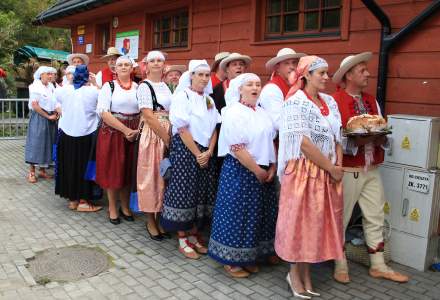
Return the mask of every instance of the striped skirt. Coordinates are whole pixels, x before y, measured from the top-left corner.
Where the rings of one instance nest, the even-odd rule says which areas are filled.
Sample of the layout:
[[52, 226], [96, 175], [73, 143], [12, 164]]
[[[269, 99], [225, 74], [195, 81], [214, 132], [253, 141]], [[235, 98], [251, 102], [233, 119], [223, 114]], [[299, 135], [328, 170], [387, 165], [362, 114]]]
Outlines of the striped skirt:
[[56, 135], [56, 122], [49, 120], [38, 113], [32, 110], [30, 113], [30, 118], [29, 122], [27, 135], [26, 139], [25, 154], [25, 161], [30, 164], [37, 165], [47, 165], [51, 164], [53, 160], [52, 153]]

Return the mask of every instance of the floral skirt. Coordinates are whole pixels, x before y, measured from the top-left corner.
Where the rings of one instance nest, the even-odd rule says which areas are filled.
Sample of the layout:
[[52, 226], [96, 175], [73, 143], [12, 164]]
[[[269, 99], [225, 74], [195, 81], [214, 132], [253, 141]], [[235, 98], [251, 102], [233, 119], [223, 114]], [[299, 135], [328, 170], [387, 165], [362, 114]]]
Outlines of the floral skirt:
[[343, 258], [343, 246], [344, 242], [343, 225], [343, 209], [342, 182], [334, 183], [331, 179], [330, 174], [306, 158], [289, 162], [281, 182], [281, 186], [278, 217], [276, 226], [275, 249], [279, 257], [288, 262], [302, 262], [315, 263], [330, 260]]
[[220, 177], [219, 189], [216, 200], [209, 244], [209, 256], [221, 263], [227, 265], [240, 266], [253, 265], [258, 259], [274, 255], [274, 242], [276, 221], [278, 205], [276, 195], [274, 182], [261, 184], [254, 174], [246, 168], [234, 157], [227, 155], [224, 161]]

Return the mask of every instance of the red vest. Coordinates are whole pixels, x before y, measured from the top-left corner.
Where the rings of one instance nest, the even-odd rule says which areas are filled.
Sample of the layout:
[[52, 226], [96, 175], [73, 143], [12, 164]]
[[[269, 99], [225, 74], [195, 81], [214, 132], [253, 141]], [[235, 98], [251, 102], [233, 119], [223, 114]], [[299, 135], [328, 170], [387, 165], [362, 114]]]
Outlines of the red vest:
[[221, 81], [216, 75], [215, 73], [211, 73], [211, 78], [212, 88], [215, 88]]
[[102, 73], [102, 85], [103, 85], [107, 82], [118, 79], [117, 78], [116, 73], [113, 73], [110, 68], [107, 67], [101, 71]]
[[[355, 111], [355, 100], [353, 97], [346, 93], [344, 89], [338, 87], [338, 90], [332, 95], [336, 101], [341, 115], [342, 127], [345, 128], [348, 121], [351, 117], [358, 115]], [[359, 147], [359, 148], [356, 156], [346, 155], [343, 156], [343, 167], [363, 167], [365, 164], [365, 159], [364, 146]], [[365, 104], [365, 106], [369, 114], [377, 115], [378, 113], [377, 105], [375, 97], [366, 93], [362, 93], [362, 98]], [[384, 150], [380, 146], [376, 146], [374, 153], [374, 160], [373, 165], [376, 165], [382, 163], [384, 159]]]

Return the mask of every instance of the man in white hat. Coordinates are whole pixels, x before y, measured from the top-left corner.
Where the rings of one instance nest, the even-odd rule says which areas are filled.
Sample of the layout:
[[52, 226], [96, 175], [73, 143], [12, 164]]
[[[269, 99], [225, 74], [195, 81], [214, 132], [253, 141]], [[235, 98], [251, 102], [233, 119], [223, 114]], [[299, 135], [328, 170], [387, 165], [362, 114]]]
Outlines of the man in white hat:
[[72, 53], [67, 56], [67, 60], [69, 65], [71, 65], [75, 66], [85, 64], [83, 65], [88, 65], [89, 63], [89, 58], [86, 54], [80, 53]]
[[221, 109], [226, 105], [224, 95], [229, 85], [230, 80], [245, 72], [252, 60], [249, 56], [238, 53], [232, 53], [229, 55], [220, 62], [219, 67], [221, 69], [226, 73], [226, 79], [221, 82], [214, 88], [212, 96], [215, 102], [217, 110], [221, 113]]
[[107, 82], [114, 80], [116, 80], [116, 73], [115, 69], [116, 63], [116, 59], [122, 55], [116, 47], [109, 47], [106, 55], [102, 56], [102, 59], [106, 59], [107, 61], [107, 66], [96, 74], [96, 83], [99, 88], [100, 88]]
[[[409, 280], [408, 276], [396, 272], [386, 265], [384, 258], [384, 242], [383, 237], [384, 215], [384, 196], [383, 187], [378, 167], [383, 162], [384, 156], [384, 145], [387, 139], [382, 136], [360, 138], [343, 138], [344, 151], [343, 164], [345, 174], [343, 178], [344, 197], [344, 230], [346, 229], [351, 217], [355, 204], [359, 204], [363, 217], [362, 223], [371, 265], [369, 272], [370, 276], [377, 278], [382, 278], [397, 282], [405, 282]], [[364, 92], [368, 84], [368, 78], [370, 74], [367, 67], [367, 63], [372, 57], [372, 52], [365, 52], [355, 55], [350, 55], [341, 62], [340, 67], [333, 76], [333, 82], [338, 85], [338, 89], [333, 95], [341, 114], [342, 125], [343, 129], [351, 117], [363, 114], [381, 115], [380, 109], [375, 97]], [[336, 261], [334, 275], [335, 280], [342, 283], [349, 283], [348, 266], [346, 259], [341, 261]]]
[[299, 59], [307, 54], [301, 53], [296, 53], [292, 48], [284, 48], [278, 51], [277, 55], [266, 62], [266, 68], [271, 74], [270, 80], [264, 87], [261, 93], [259, 102], [262, 107], [268, 112], [271, 117], [276, 129], [280, 128], [278, 124], [282, 106], [286, 96], [290, 88], [290, 85], [288, 80], [290, 73], [296, 69]]
[[221, 68], [219, 66], [220, 62], [228, 56], [230, 55], [230, 52], [220, 52], [215, 55], [214, 61], [212, 65], [211, 66], [211, 77], [212, 87], [215, 88], [218, 84], [226, 79], [226, 75], [225, 71]]

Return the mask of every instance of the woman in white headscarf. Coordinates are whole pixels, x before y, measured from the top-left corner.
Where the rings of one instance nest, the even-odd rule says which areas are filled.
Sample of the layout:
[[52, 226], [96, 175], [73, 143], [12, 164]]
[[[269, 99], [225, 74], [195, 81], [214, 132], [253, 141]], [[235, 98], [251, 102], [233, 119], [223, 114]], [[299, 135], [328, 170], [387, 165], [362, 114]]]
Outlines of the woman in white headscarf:
[[257, 105], [261, 89], [261, 82], [259, 77], [252, 73], [245, 73], [230, 81], [230, 85], [225, 95], [227, 106], [222, 109], [222, 126], [219, 139], [219, 157], [226, 156], [221, 170], [219, 186], [214, 211], [213, 222], [209, 244], [209, 256], [224, 265], [227, 272], [233, 277], [246, 277], [258, 271], [257, 261], [275, 256], [274, 243], [277, 208], [277, 202], [274, 181], [276, 156], [273, 140], [277, 134], [270, 117], [266, 111]]
[[213, 100], [209, 95], [212, 91], [210, 80], [210, 68], [206, 60], [190, 60], [188, 70], [181, 77], [172, 100], [170, 110], [170, 119], [172, 126], [172, 142], [170, 152], [170, 159], [172, 166], [172, 174], [166, 190], [161, 218], [161, 224], [166, 231], [178, 231], [179, 251], [185, 256], [192, 259], [200, 258], [199, 254], [206, 254], [207, 250], [197, 231], [203, 224], [204, 219], [210, 216], [216, 193], [216, 184], [215, 159], [212, 155], [217, 139], [216, 124], [220, 122], [220, 117]]
[[55, 112], [56, 101], [54, 95], [54, 88], [51, 82], [52, 76], [52, 71], [50, 67], [40, 66], [34, 74], [34, 81], [29, 87], [29, 102], [28, 106], [30, 111], [30, 117], [26, 141], [25, 156], [26, 163], [30, 164], [30, 170], [27, 178], [30, 183], [38, 182], [35, 172], [35, 165], [39, 165], [40, 169], [38, 177], [49, 179], [53, 177], [46, 173], [45, 168], [52, 163], [52, 150], [55, 137], [57, 115]]
[[137, 92], [137, 97], [139, 109], [141, 110], [143, 126], [139, 142], [139, 148], [137, 166], [137, 199], [131, 200], [131, 210], [144, 212], [147, 216], [146, 229], [151, 239], [159, 241], [166, 237], [170, 237], [165, 232], [161, 231], [157, 217], [162, 208], [163, 198], [165, 186], [164, 180], [160, 175], [160, 161], [163, 159], [165, 151], [170, 146], [171, 132], [171, 125], [169, 121], [168, 114], [170, 108], [172, 95], [170, 90], [166, 84], [162, 80], [162, 76], [165, 65], [165, 56], [159, 51], [150, 51], [143, 61], [146, 73], [146, 79], [140, 82]]

